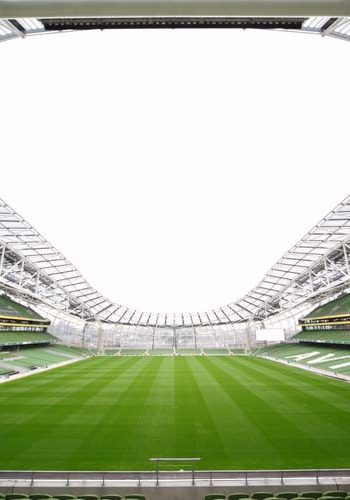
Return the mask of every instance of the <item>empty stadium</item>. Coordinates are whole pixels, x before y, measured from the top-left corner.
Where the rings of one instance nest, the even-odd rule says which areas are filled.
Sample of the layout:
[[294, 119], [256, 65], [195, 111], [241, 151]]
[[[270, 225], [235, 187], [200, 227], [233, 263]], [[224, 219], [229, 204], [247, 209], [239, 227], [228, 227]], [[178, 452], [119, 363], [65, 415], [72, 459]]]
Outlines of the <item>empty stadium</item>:
[[[256, 286], [234, 301], [203, 311], [169, 313], [139, 310], [116, 302], [90, 284], [89, 278], [66, 255], [65, 248], [53, 245], [27, 217], [0, 197], [0, 500], [123, 500], [177, 499], [350, 500], [350, 195], [333, 208], [325, 206], [321, 217], [265, 274]], [[95, 30], [142, 30], [191, 29], [270, 30], [320, 38], [346, 43], [350, 40], [350, 5], [349, 1], [291, 1], [163, 2], [106, 1], [0, 0], [0, 42], [10, 43], [39, 35], [43, 44], [48, 35]]]

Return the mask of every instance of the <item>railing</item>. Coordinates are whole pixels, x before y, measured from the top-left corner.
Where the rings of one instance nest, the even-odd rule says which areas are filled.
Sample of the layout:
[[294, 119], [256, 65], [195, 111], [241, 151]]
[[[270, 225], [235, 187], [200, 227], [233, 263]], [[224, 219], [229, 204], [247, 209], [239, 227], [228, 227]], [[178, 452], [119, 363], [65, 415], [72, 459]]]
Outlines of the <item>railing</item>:
[[203, 486], [223, 485], [227, 484], [232, 485], [236, 484], [241, 487], [248, 486], [256, 486], [269, 483], [275, 485], [300, 484], [311, 484], [315, 485], [330, 484], [337, 488], [338, 482], [343, 484], [346, 478], [346, 484], [350, 484], [350, 469], [309, 469], [279, 470], [211, 471], [195, 470], [193, 467], [191, 471], [162, 471], [158, 469], [154, 471], [108, 471], [104, 472], [90, 471], [0, 471], [0, 483], [11, 482], [12, 486], [16, 486], [16, 481], [20, 482], [22, 487], [40, 486], [41, 481], [47, 487], [49, 482], [53, 481], [56, 486], [72, 487], [77, 486], [96, 487], [104, 487], [120, 485], [145, 486], [159, 486], [170, 483], [182, 485]]
[[[156, 463], [156, 484], [158, 487], [159, 483], [159, 475], [160, 471], [159, 468], [160, 464], [167, 463], [168, 465], [170, 464], [178, 466], [183, 466], [187, 467], [191, 464], [192, 465], [201, 461], [201, 458], [150, 458], [149, 460]], [[193, 465], [191, 469], [192, 479], [192, 484], [194, 487], [195, 483], [195, 470]], [[184, 471], [179, 471], [182, 472]]]

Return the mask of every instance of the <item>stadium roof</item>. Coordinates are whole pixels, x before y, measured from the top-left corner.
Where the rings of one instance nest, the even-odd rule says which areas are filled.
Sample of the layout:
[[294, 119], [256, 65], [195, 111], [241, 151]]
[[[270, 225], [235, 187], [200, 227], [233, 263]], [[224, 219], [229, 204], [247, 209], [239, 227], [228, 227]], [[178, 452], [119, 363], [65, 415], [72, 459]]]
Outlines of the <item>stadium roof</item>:
[[0, 41], [37, 34], [75, 30], [100, 29], [175, 28], [241, 28], [287, 30], [350, 39], [350, 0], [198, 0], [125, 0], [0, 0]]
[[257, 286], [243, 297], [236, 301], [218, 308], [203, 312], [167, 314], [144, 312], [117, 304], [105, 297], [90, 285], [83, 275], [75, 268], [73, 264], [22, 217], [4, 201], [0, 200], [0, 287], [9, 292], [42, 302], [88, 321], [100, 320], [107, 323], [143, 326], [171, 327], [205, 326], [240, 323], [251, 320], [260, 321], [290, 309], [309, 300], [336, 293], [350, 287], [350, 195], [317, 224], [271, 268]]
[[[350, 195], [311, 230], [271, 268], [261, 282], [241, 299], [213, 310], [202, 312], [173, 314], [147, 313], [114, 303], [92, 287], [68, 259], [55, 248], [12, 208], [0, 199], [0, 285], [5, 289], [43, 302], [89, 321], [99, 320], [111, 323], [132, 325], [166, 327], [206, 326], [244, 322], [250, 320], [263, 320], [315, 297], [349, 287], [350, 277]], [[64, 1], [52, 0], [0, 0], [0, 41], [52, 32], [93, 29], [158, 28], [241, 28], [287, 30], [316, 34], [350, 40], [350, 0], [319, 1], [315, 0], [259, 0], [195, 1], [155, 0], [151, 2], [139, 0]]]

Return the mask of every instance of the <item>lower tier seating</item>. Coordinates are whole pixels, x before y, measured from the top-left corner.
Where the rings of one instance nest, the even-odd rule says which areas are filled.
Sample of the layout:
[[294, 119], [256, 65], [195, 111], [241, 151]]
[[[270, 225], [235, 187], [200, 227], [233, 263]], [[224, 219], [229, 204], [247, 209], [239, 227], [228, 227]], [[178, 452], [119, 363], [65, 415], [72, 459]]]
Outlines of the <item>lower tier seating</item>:
[[0, 378], [4, 377], [8, 377], [15, 374], [32, 370], [39, 368], [43, 368], [60, 363], [78, 358], [82, 358], [87, 356], [86, 350], [72, 347], [68, 348], [65, 346], [50, 345], [45, 347], [21, 348], [8, 351], [0, 351]]
[[293, 363], [303, 364], [309, 367], [317, 368], [346, 375], [350, 375], [350, 347], [328, 346], [317, 344], [307, 344], [285, 343], [260, 349], [257, 354], [260, 356], [267, 356]]
[[317, 499], [326, 500], [350, 500], [350, 492], [339, 490], [322, 492], [323, 491], [307, 491], [299, 493], [290, 491], [279, 491], [274, 494], [270, 492], [255, 492], [249, 495], [248, 493], [234, 493], [227, 495], [220, 493], [215, 493], [204, 496], [204, 500], [241, 500], [245, 499], [262, 500], [319, 500]]
[[228, 349], [224, 348], [203, 348], [204, 354], [209, 355], [229, 355], [230, 353], [230, 351]]
[[120, 350], [120, 354], [123, 355], [143, 355], [146, 353], [146, 349], [128, 348], [123, 348]]
[[129, 494], [122, 496], [118, 494], [108, 494], [100, 496], [95, 495], [91, 494], [83, 494], [79, 496], [75, 496], [70, 494], [54, 494], [45, 493], [39, 494], [39, 493], [27, 495], [25, 494], [10, 493], [12, 494], [0, 494], [0, 500], [23, 500], [27, 499], [32, 500], [73, 500], [135, 500], [146, 500], [146, 497], [144, 495], [136, 494]]

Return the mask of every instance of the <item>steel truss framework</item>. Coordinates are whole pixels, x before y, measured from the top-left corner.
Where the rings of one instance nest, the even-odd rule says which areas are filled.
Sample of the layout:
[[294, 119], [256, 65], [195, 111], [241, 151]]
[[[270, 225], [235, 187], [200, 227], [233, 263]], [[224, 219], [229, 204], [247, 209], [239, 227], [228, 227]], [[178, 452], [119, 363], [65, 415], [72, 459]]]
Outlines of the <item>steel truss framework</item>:
[[[179, 328], [214, 327], [240, 324], [253, 321], [270, 323], [274, 317], [288, 317], [291, 310], [299, 310], [304, 305], [324, 298], [350, 287], [350, 197], [348, 197], [310, 231], [270, 269], [262, 281], [249, 293], [237, 301], [206, 312], [175, 314], [145, 313], [117, 304], [106, 298], [93, 288], [73, 265], [12, 208], [0, 199], [0, 286], [20, 298], [47, 306], [85, 321], [138, 327], [175, 329]], [[115, 0], [88, 3], [74, 0], [63, 3], [52, 0], [0, 0], [0, 41], [54, 32], [93, 29], [154, 28], [249, 28], [294, 31], [350, 40], [350, 16], [350, 0], [334, 0], [330, 2], [281, 0], [235, 2], [182, 2], [181, 10], [175, 0], [162, 1], [164, 12], [155, 6], [157, 2], [139, 4], [133, 0], [121, 3]], [[121, 8], [130, 9], [122, 13]]]
[[2, 12], [7, 10], [1, 7], [1, 0], [0, 1], [0, 42], [17, 38], [24, 38], [33, 35], [65, 31], [100, 29], [151, 28], [245, 28], [268, 29], [317, 34], [323, 37], [334, 37], [350, 41], [350, 5], [344, 2], [348, 17], [334, 17], [329, 16], [317, 17], [300, 16], [294, 17], [287, 16], [259, 17], [196, 16], [186, 17], [159, 17], [155, 16], [149, 17], [139, 16], [116, 18], [78, 17], [54, 19], [48, 18], [21, 17], [9, 18], [2, 17]]
[[13, 209], [0, 199], [0, 287], [8, 292], [29, 301], [44, 304], [87, 321], [96, 321], [113, 325], [128, 325], [171, 329], [231, 325], [254, 321], [259, 322], [268, 321], [275, 317], [286, 315], [290, 311], [308, 302], [322, 301], [326, 297], [334, 295], [350, 286], [350, 195], [314, 227], [269, 270], [261, 282], [246, 295], [237, 301], [213, 310], [202, 312], [175, 314], [162, 314], [141, 312], [112, 302], [91, 286], [73, 264]]

